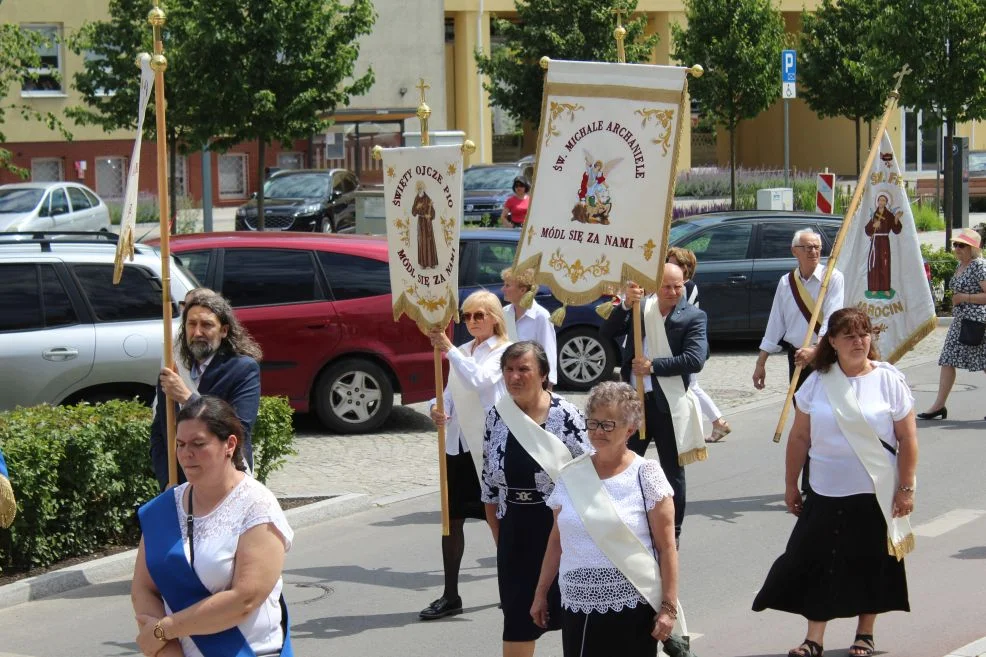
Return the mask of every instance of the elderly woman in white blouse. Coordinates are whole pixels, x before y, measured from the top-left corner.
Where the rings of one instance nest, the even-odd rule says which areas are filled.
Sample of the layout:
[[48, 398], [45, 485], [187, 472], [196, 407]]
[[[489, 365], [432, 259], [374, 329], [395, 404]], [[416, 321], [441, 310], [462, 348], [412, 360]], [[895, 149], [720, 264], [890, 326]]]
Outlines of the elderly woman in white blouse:
[[661, 604], [656, 611], [625, 575], [604, 553], [586, 530], [562, 475], [546, 503], [554, 512], [555, 519], [530, 615], [541, 627], [549, 622], [547, 594], [552, 581], [558, 575], [561, 594], [563, 647], [564, 657], [655, 657], [659, 640], [668, 643], [677, 616], [678, 564], [674, 533], [674, 510], [671, 487], [658, 462], [639, 456], [627, 447], [627, 441], [642, 421], [642, 405], [632, 387], [625, 383], [605, 382], [594, 387], [588, 396], [586, 428], [595, 453], [591, 457], [592, 463], [621, 520], [651, 553], [656, 549], [660, 572]]

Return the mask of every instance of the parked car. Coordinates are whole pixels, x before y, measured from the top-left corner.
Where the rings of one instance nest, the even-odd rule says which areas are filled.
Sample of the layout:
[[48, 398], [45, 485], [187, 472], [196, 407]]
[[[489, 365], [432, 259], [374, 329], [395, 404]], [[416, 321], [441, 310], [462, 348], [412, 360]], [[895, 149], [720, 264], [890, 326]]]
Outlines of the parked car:
[[512, 189], [514, 179], [523, 173], [523, 168], [515, 164], [495, 164], [491, 165], [475, 165], [468, 168], [463, 175], [464, 196], [463, 200], [465, 224], [474, 224], [491, 219], [497, 226], [506, 199], [513, 193]]
[[[355, 226], [355, 192], [361, 187], [358, 178], [351, 172], [345, 169], [328, 169], [324, 170], [279, 170], [270, 175], [263, 185], [265, 230], [272, 231], [337, 232], [351, 232]], [[236, 211], [235, 228], [239, 231], [258, 231], [256, 193], [252, 199]]]
[[84, 185], [71, 182], [25, 182], [0, 186], [0, 231], [14, 232], [21, 231], [105, 231], [110, 230], [110, 215], [107, 206], [94, 192]]
[[383, 424], [392, 410], [395, 393], [400, 393], [402, 404], [416, 403], [435, 397], [433, 346], [406, 316], [394, 323], [386, 242], [384, 237], [308, 235], [293, 233], [212, 233], [177, 236], [171, 239], [171, 249], [203, 285], [218, 291], [229, 299], [239, 319], [261, 345], [264, 355], [261, 365], [263, 395], [287, 395], [293, 408], [301, 412], [313, 411], [324, 425], [338, 433], [369, 432]]
[[[30, 234], [0, 233], [0, 359], [3, 375], [0, 379], [0, 410], [40, 404], [67, 404], [136, 398], [151, 403], [162, 361], [163, 341], [160, 253], [151, 247], [137, 244], [133, 261], [125, 263], [120, 285], [112, 285], [116, 236], [108, 232], [91, 235], [44, 233]], [[171, 267], [172, 312], [177, 319], [178, 303], [197, 283], [175, 260]]]

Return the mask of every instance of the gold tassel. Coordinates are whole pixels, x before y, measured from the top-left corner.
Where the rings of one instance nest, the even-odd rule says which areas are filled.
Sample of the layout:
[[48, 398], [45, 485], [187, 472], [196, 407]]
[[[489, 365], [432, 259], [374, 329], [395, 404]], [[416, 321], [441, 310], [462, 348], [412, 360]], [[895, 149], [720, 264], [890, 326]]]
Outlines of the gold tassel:
[[566, 315], [566, 309], [568, 304], [566, 303], [551, 313], [550, 318], [551, 322], [556, 326], [561, 326], [564, 322]]
[[532, 288], [532, 289], [525, 293], [522, 297], [518, 305], [525, 310], [529, 309], [532, 307], [535, 297], [536, 289]]
[[890, 555], [895, 557], [899, 561], [903, 560], [903, 558], [915, 548], [915, 538], [913, 534], [909, 534], [896, 544], [893, 543], [888, 535], [888, 551]]
[[609, 318], [614, 308], [621, 303], [620, 297], [614, 296], [611, 300], [603, 303], [596, 307], [596, 312], [601, 318], [605, 320]]
[[13, 490], [8, 479], [0, 474], [0, 527], [7, 528], [12, 524], [16, 514], [16, 503]]

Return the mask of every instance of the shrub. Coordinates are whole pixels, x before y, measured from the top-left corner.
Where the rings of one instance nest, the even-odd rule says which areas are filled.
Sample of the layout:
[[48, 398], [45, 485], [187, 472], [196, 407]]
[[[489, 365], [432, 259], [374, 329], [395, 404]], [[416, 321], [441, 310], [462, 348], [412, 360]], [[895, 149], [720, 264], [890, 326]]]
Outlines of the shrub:
[[286, 397], [261, 397], [257, 420], [251, 437], [254, 451], [255, 478], [262, 483], [266, 483], [269, 475], [283, 466], [288, 456], [298, 454], [293, 448], [294, 432], [292, 421], [293, 410]]
[[[136, 213], [136, 224], [155, 224], [159, 223], [159, 211], [157, 203], [157, 197], [150, 195], [143, 195], [138, 198]], [[122, 199], [105, 201], [110, 214], [110, 220], [112, 225], [120, 225], [122, 218]]]
[[916, 229], [919, 231], [937, 231], [945, 229], [944, 219], [939, 213], [936, 208], [929, 204], [912, 204], [912, 208]]

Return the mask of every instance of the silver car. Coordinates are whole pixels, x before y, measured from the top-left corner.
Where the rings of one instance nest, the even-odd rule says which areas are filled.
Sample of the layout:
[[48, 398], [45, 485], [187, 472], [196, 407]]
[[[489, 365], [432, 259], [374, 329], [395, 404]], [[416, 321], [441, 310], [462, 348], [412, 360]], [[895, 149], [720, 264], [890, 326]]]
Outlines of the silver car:
[[47, 231], [108, 231], [110, 227], [110, 214], [106, 205], [94, 192], [84, 185], [71, 182], [26, 182], [0, 186], [0, 231], [6, 232]]
[[[116, 398], [152, 400], [162, 361], [163, 337], [161, 294], [161, 262], [158, 250], [138, 244], [133, 262], [126, 262], [120, 286], [112, 285], [115, 235], [97, 234], [102, 239], [46, 234], [28, 240], [18, 241], [0, 236], [0, 410], [40, 404], [69, 404], [81, 401], [98, 402]], [[171, 288], [173, 316], [178, 317], [178, 302], [196, 285], [193, 278], [173, 259], [171, 266]], [[177, 336], [178, 319], [173, 327]]]

